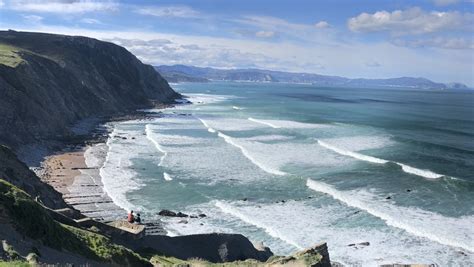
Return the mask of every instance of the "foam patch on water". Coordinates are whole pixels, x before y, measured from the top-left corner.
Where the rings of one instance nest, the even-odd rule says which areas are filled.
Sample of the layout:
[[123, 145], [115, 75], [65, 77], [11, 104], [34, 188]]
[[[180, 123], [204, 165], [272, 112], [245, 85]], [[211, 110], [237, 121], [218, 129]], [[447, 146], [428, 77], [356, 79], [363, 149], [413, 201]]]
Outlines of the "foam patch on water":
[[228, 95], [215, 95], [211, 94], [191, 93], [185, 93], [185, 98], [189, 100], [191, 102], [196, 105], [211, 104], [225, 101], [229, 99], [236, 98], [238, 98], [236, 96]]
[[[174, 124], [179, 123], [172, 120], [173, 124], [171, 129], [167, 127], [170, 120], [166, 123], [162, 123], [158, 120], [148, 126], [148, 136], [160, 145], [162, 150], [167, 152], [163, 165], [169, 170], [173, 170], [173, 178], [181, 181], [189, 179], [207, 184], [220, 181], [232, 180], [236, 182], [247, 182], [268, 177], [268, 175], [251, 162], [246, 159], [244, 155], [215, 134], [211, 134], [204, 131], [217, 132], [206, 124], [206, 120], [190, 116], [183, 122], [190, 128], [177, 130]], [[196, 129], [202, 130], [202, 132], [194, 130]], [[186, 135], [190, 129], [189, 134], [193, 136]]]
[[402, 169], [404, 172], [416, 175], [427, 178], [431, 179], [435, 179], [443, 177], [444, 175], [432, 172], [433, 171], [420, 169], [413, 167], [400, 163], [396, 162], [394, 162], [398, 165], [402, 167]]
[[240, 131], [253, 130], [265, 128], [265, 126], [258, 123], [252, 122], [248, 120], [235, 118], [210, 117], [201, 118], [203, 117], [197, 117], [203, 124], [206, 128], [210, 128], [214, 129], [218, 131]]
[[333, 147], [336, 147], [342, 150], [351, 151], [358, 151], [374, 149], [378, 149], [394, 145], [396, 143], [387, 136], [375, 136], [353, 136], [336, 138], [320, 139], [320, 141], [324, 143]]
[[374, 157], [365, 155], [355, 152], [350, 151], [340, 148], [331, 145], [323, 141], [319, 140], [317, 140], [318, 144], [323, 147], [333, 151], [339, 154], [351, 157], [356, 159], [374, 163], [383, 164], [387, 163], [388, 161]]
[[433, 172], [429, 170], [425, 170], [413, 167], [397, 162], [390, 161], [370, 156], [355, 152], [347, 150], [346, 149], [334, 146], [326, 142], [321, 140], [317, 140], [318, 144], [323, 147], [333, 151], [339, 154], [350, 157], [360, 160], [378, 164], [385, 164], [389, 162], [396, 164], [401, 167], [404, 172], [415, 175], [430, 179], [435, 179], [443, 177], [444, 175]]
[[[220, 209], [220, 213], [209, 206], [209, 213], [221, 219], [207, 221], [207, 223], [224, 227], [235, 227], [252, 240], [264, 241], [277, 254], [285, 254], [294, 253], [301, 248], [307, 248], [322, 242], [328, 242], [331, 258], [348, 266], [375, 266], [397, 262], [417, 262], [436, 263], [442, 266], [449, 265], [454, 257], [461, 267], [473, 259], [473, 254], [466, 252], [467, 256], [461, 258], [457, 249], [436, 243], [424, 238], [417, 237], [382, 224], [376, 228], [372, 226], [363, 226], [355, 227], [349, 222], [355, 220], [361, 220], [357, 225], [364, 225], [363, 221], [367, 221], [369, 215], [355, 214], [354, 209], [342, 206], [337, 203], [316, 207], [305, 201], [288, 201], [284, 204], [278, 203], [258, 203], [218, 201], [213, 201], [208, 204], [213, 204]], [[356, 244], [369, 241], [369, 246], [359, 245], [349, 246], [349, 244]], [[231, 217], [241, 221], [243, 225], [233, 221]], [[262, 235], [270, 236], [266, 238]]]
[[235, 110], [242, 110], [243, 108], [236, 106], [231, 107]]
[[261, 135], [257, 136], [246, 138], [246, 140], [251, 141], [263, 142], [280, 141], [286, 141], [293, 140], [294, 138], [293, 136], [277, 135]]
[[249, 117], [248, 120], [254, 122], [274, 128], [279, 129], [277, 128], [298, 129], [305, 129], [324, 128], [329, 127], [331, 126], [326, 124], [322, 124], [304, 123], [295, 121], [283, 120], [267, 120], [257, 119]]
[[324, 183], [308, 179], [306, 184], [310, 189], [327, 194], [349, 206], [363, 210], [385, 221], [388, 225], [402, 229], [414, 235], [426, 238], [445, 245], [462, 248], [469, 251], [474, 252], [474, 246], [473, 242], [474, 230], [472, 223], [474, 220], [474, 216], [466, 216], [458, 218], [446, 217], [439, 214], [415, 208], [402, 207], [391, 204], [375, 196], [371, 193], [362, 190], [350, 191], [344, 191], [338, 190], [334, 187]]
[[164, 172], [163, 175], [164, 179], [167, 181], [172, 181], [173, 179], [168, 173]]
[[271, 174], [278, 175], [285, 175], [286, 173], [274, 168], [270, 167], [256, 159], [248, 152], [246, 148], [245, 148], [237, 142], [235, 141], [237, 140], [220, 132], [218, 132], [218, 136], [221, 137], [228, 143], [235, 147], [239, 148], [244, 156], [246, 157], [253, 163], [264, 171]]
[[137, 174], [133, 169], [132, 157], [133, 158], [139, 157], [139, 155], [147, 144], [147, 140], [141, 137], [141, 132], [137, 131], [121, 132], [120, 136], [135, 137], [134, 144], [132, 147], [128, 142], [116, 137], [119, 130], [114, 129], [106, 143], [108, 147], [108, 151], [103, 165], [99, 171], [104, 186], [104, 190], [110, 197], [116, 205], [124, 209], [129, 210], [136, 208], [136, 206], [129, 202], [126, 195], [129, 192], [140, 188], [144, 185], [136, 178]]
[[168, 153], [167, 151], [163, 149], [156, 139], [153, 138], [153, 133], [150, 127], [150, 124], [147, 124], [145, 127], [146, 138], [151, 142], [152, 142], [155, 147], [162, 155], [159, 162], [158, 166], [162, 166], [163, 162], [166, 157]]
[[[315, 144], [309, 143], [288, 142], [266, 143], [254, 140], [256, 137], [246, 138], [236, 138], [219, 132], [218, 136], [224, 139], [229, 144], [239, 149], [246, 158], [263, 170], [268, 173], [276, 175], [286, 175], [287, 173], [282, 170], [285, 166], [292, 165], [300, 165], [320, 167], [327, 167], [339, 165], [343, 163], [349, 163], [351, 160], [337, 158], [327, 154], [322, 148]], [[258, 139], [265, 139], [261, 135]], [[275, 136], [269, 137], [274, 138]]]
[[95, 145], [87, 148], [85, 152], [84, 153], [85, 162], [88, 168], [99, 168], [103, 165], [104, 159], [106, 155], [106, 149], [102, 148], [104, 144], [97, 144]]
[[221, 201], [215, 201], [215, 205], [222, 210], [222, 211], [238, 218], [245, 222], [255, 226], [262, 229], [271, 236], [280, 239], [285, 242], [291, 245], [300, 250], [304, 248], [298, 244], [289, 237], [279, 229], [271, 227], [271, 224], [266, 226], [266, 224], [254, 219], [254, 216], [248, 216], [240, 211], [229, 204]]

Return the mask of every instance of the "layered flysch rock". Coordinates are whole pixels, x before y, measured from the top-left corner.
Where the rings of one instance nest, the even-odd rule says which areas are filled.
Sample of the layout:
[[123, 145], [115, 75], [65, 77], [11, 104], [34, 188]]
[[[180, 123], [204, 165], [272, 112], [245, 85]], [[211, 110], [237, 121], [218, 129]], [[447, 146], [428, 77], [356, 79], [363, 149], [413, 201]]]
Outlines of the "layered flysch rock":
[[100, 41], [92, 38], [12, 31], [0, 31], [0, 143], [5, 143], [14, 148], [20, 145], [35, 143], [41, 140], [57, 140], [70, 135], [70, 126], [79, 120], [95, 116], [114, 115], [139, 108], [148, 107], [156, 103], [170, 103], [179, 96], [151, 66], [144, 64], [124, 48], [111, 43]]

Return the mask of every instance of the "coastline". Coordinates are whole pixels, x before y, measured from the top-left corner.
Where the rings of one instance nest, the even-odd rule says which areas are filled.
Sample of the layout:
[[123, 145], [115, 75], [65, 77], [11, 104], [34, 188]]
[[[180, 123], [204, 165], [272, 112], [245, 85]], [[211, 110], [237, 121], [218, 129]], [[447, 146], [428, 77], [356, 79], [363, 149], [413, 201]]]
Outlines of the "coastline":
[[[133, 120], [147, 120], [151, 118], [156, 118], [157, 113], [149, 113], [139, 110], [131, 114], [123, 116], [112, 117], [100, 120], [93, 120], [86, 123], [80, 122], [74, 127], [80, 128], [78, 138], [80, 139], [72, 143], [63, 143], [61, 148], [43, 158], [39, 164], [40, 168], [33, 168], [42, 181], [52, 186], [56, 191], [60, 192], [65, 202], [70, 205], [84, 215], [100, 222], [107, 223], [118, 220], [125, 220], [128, 211], [113, 202], [112, 198], [107, 194], [100, 174], [100, 170], [106, 160], [108, 149], [107, 141], [113, 129], [113, 122]], [[152, 235], [158, 234], [163, 235], [167, 233], [160, 220], [148, 222], [146, 232]], [[159, 109], [168, 107], [168, 105], [161, 105], [154, 108]]]

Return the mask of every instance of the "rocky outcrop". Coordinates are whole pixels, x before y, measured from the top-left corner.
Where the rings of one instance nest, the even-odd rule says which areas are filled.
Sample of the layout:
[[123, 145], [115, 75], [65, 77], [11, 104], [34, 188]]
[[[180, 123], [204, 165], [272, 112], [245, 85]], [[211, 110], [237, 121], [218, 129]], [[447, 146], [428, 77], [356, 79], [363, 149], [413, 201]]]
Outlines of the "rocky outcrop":
[[151, 66], [143, 64], [132, 54], [124, 48], [114, 44], [84, 37], [9, 31], [0, 31], [0, 115], [0, 143], [5, 143], [13, 148], [30, 143], [36, 143], [42, 140], [56, 140], [68, 137], [71, 133], [70, 126], [79, 120], [95, 116], [115, 115], [140, 108], [151, 107], [155, 102], [170, 103], [180, 96], [168, 84]]
[[[135, 241], [135, 244], [131, 248], [140, 251], [153, 251], [160, 255], [165, 255], [184, 260], [193, 259], [202, 259], [215, 263], [224, 262], [241, 261], [249, 259], [254, 259], [263, 262], [270, 258], [273, 254], [268, 248], [262, 249], [256, 249], [252, 243], [244, 236], [239, 234], [228, 234], [212, 233], [210, 234], [200, 234], [174, 237], [164, 236], [145, 236], [143, 239]], [[130, 241], [129, 239], [127, 242], [130, 247]]]
[[32, 198], [38, 197], [38, 201], [40, 201], [47, 206], [54, 209], [64, 208], [68, 206], [64, 201], [61, 194], [53, 189], [50, 185], [42, 182], [38, 176], [33, 172], [22, 162], [17, 157], [10, 149], [4, 146], [0, 145], [0, 179], [3, 179], [27, 192]]
[[323, 242], [322, 244], [316, 245], [310, 248], [296, 253], [290, 256], [284, 257], [275, 257], [277, 258], [268, 262], [267, 266], [303, 266], [320, 267], [343, 266], [336, 263], [332, 265], [330, 261], [327, 244]]

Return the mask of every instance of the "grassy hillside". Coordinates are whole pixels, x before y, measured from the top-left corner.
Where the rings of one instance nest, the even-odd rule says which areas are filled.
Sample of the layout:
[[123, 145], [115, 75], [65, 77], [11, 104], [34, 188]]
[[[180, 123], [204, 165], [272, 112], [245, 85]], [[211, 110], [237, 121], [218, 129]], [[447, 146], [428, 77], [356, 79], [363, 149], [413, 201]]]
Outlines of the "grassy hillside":
[[24, 61], [20, 55], [18, 54], [21, 50], [20, 48], [8, 45], [2, 44], [0, 42], [0, 64], [2, 64], [6, 66], [14, 68]]
[[113, 243], [105, 236], [81, 229], [69, 226], [63, 225], [53, 220], [43, 207], [31, 199], [28, 194], [9, 183], [0, 179], [0, 205], [2, 221], [9, 221], [17, 231], [30, 238], [41, 242], [42, 244], [60, 251], [66, 251], [74, 253], [95, 261], [130, 266], [147, 266], [151, 265], [147, 260], [127, 249]]

